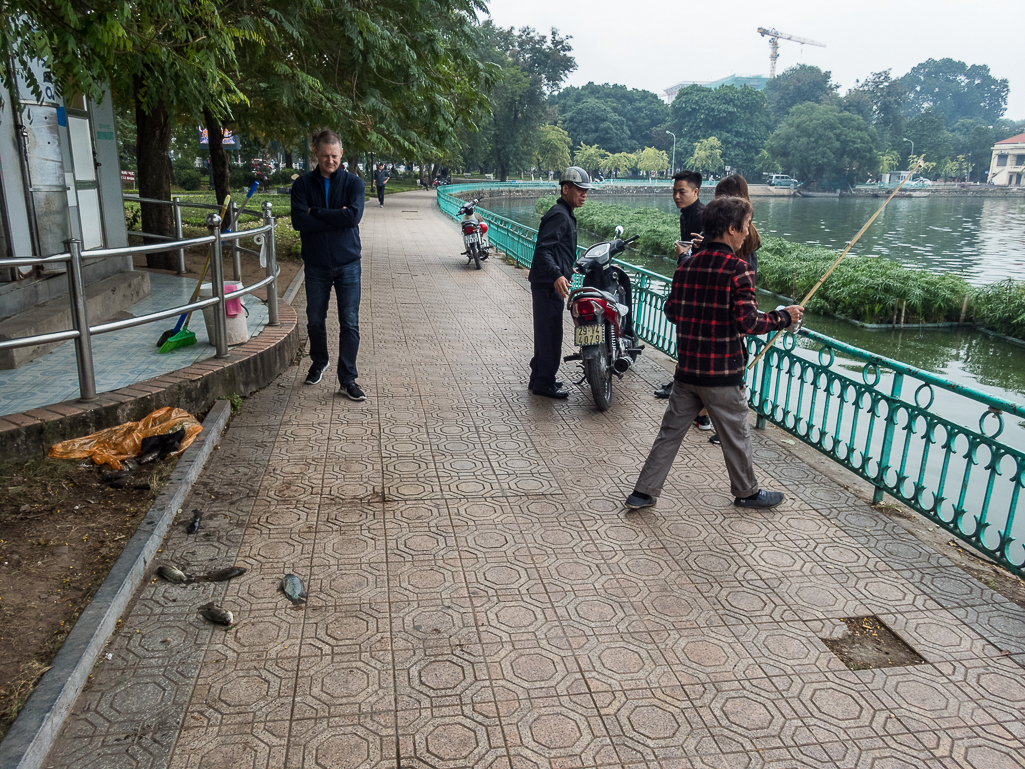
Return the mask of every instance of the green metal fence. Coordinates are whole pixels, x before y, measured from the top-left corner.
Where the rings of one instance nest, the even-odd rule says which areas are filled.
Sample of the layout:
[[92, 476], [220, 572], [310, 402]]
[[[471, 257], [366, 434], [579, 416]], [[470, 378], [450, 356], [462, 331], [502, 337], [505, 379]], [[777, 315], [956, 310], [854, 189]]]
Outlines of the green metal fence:
[[[757, 414], [757, 428], [769, 421], [875, 485], [874, 504], [888, 493], [1019, 576], [1025, 576], [1025, 519], [1016, 517], [1025, 495], [1025, 452], [1008, 444], [1006, 439], [1007, 419], [1025, 419], [1025, 406], [988, 395], [902, 363], [876, 355], [803, 328], [796, 333], [786, 333], [747, 376], [751, 406]], [[675, 329], [661, 311], [670, 285], [666, 277], [623, 262], [618, 263], [632, 276], [636, 330], [648, 344], [675, 358]], [[537, 231], [478, 207], [478, 211], [489, 225], [489, 240], [521, 266], [530, 266]], [[439, 208], [454, 219], [463, 201], [455, 195], [482, 189], [478, 184], [439, 189]], [[765, 346], [767, 338], [749, 336], [746, 341], [752, 358]]]

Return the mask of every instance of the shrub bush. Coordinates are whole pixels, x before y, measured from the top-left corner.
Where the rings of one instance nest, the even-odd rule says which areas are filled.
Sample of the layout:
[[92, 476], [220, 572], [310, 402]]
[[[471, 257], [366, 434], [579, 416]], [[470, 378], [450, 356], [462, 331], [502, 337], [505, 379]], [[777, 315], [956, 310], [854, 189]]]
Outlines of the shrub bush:
[[292, 168], [281, 168], [270, 175], [269, 180], [272, 185], [277, 186], [291, 186], [292, 182], [292, 176], [297, 173], [297, 170]]
[[194, 191], [199, 189], [200, 185], [203, 180], [202, 176], [198, 170], [191, 169], [181, 171], [176, 173], [176, 177], [178, 185], [181, 189], [188, 191]]

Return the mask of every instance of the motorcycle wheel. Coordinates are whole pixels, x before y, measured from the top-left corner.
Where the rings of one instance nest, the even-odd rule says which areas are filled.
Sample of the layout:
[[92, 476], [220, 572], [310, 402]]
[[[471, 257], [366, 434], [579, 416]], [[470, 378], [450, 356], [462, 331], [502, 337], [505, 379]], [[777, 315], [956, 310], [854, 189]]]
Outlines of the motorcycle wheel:
[[481, 263], [479, 248], [477, 244], [471, 244], [470, 247], [471, 257], [475, 265], [475, 269], [480, 270], [482, 266]]
[[[613, 372], [609, 362], [610, 358], [607, 349], [602, 349], [602, 354], [597, 357], [585, 359], [583, 363], [586, 378], [591, 389], [594, 402], [599, 411], [607, 411], [611, 405]], [[610, 330], [607, 322], [605, 331], [606, 339], [606, 348], [611, 341]]]

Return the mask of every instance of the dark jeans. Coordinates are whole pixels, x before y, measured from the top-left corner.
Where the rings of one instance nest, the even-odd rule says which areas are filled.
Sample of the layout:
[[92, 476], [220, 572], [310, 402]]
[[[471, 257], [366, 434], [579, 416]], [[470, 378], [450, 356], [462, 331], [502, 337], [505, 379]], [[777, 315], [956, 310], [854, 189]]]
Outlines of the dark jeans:
[[384, 202], [385, 190], [385, 185], [377, 184], [377, 190], [378, 200], [382, 206]]
[[534, 355], [530, 363], [530, 378], [528, 386], [532, 389], [551, 390], [555, 388], [556, 376], [561, 362], [563, 334], [563, 320], [564, 300], [558, 295], [553, 284], [531, 283], [533, 313]]
[[354, 382], [357, 378], [356, 360], [359, 346], [359, 308], [361, 293], [361, 261], [357, 260], [343, 266], [325, 269], [321, 268], [312, 268], [308, 265], [304, 267], [306, 285], [308, 332], [310, 343], [310, 356], [314, 364], [326, 366], [329, 361], [326, 327], [326, 319], [332, 288], [336, 294], [340, 320], [338, 375], [340, 385], [344, 387]]

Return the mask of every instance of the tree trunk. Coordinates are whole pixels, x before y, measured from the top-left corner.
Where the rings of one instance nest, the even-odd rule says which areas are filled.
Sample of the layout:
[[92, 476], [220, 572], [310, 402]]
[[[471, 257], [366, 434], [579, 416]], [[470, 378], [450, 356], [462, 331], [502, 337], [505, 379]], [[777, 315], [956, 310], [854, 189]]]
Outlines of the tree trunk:
[[204, 107], [203, 114], [208, 137], [212, 176], [218, 206], [222, 204], [230, 192], [230, 173], [227, 154], [223, 146], [223, 135], [221, 126], [209, 109]]
[[289, 149], [285, 149], [285, 164], [284, 164], [286, 168], [294, 168], [293, 163], [293, 158], [292, 151], [289, 147]]
[[508, 169], [505, 165], [499, 164], [500, 182], [506, 182], [508, 179]]
[[[140, 197], [170, 201], [170, 167], [168, 154], [171, 138], [171, 126], [166, 103], [161, 99], [148, 114], [136, 106], [138, 181]], [[174, 220], [171, 206], [152, 203], [141, 203], [141, 225], [142, 232], [174, 238]], [[177, 256], [173, 253], [146, 254], [146, 263], [148, 268], [177, 270]], [[144, 76], [136, 76], [134, 85], [137, 93], [144, 88]]]

